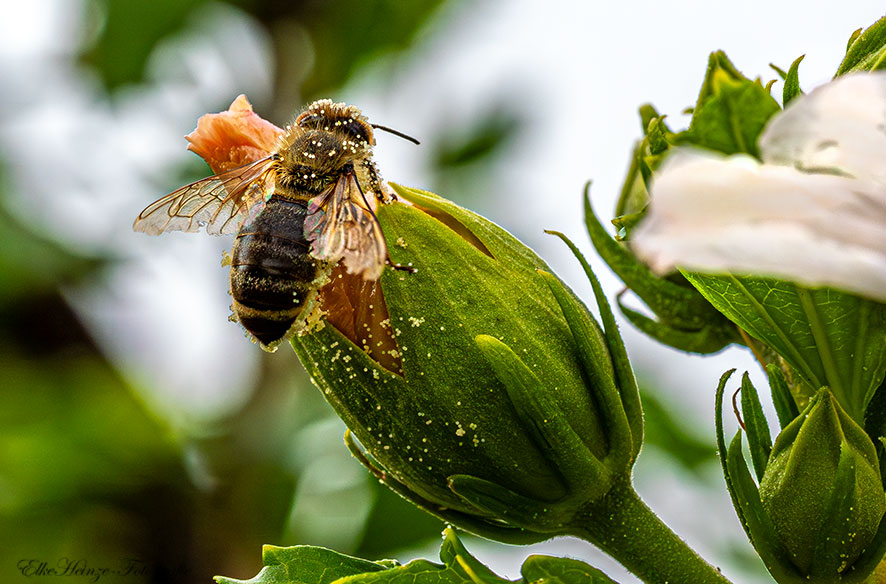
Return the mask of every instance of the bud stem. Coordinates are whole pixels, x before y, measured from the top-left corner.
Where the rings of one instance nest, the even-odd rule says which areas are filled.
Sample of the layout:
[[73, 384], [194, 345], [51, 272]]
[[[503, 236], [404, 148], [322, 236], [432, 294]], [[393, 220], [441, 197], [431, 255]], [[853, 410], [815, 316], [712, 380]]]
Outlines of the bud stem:
[[583, 525], [573, 525], [573, 534], [592, 543], [610, 555], [647, 584], [661, 584], [681, 582], [690, 582], [694, 584], [729, 584], [729, 580], [716, 568], [707, 563], [664, 523], [640, 498], [627, 479], [614, 485], [604, 497], [596, 501], [588, 508]]

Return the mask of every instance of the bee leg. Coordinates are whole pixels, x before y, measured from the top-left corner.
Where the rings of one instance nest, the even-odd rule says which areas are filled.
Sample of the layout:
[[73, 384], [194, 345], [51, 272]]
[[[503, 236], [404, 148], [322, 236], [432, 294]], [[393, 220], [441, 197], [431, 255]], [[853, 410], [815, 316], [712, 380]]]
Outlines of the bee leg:
[[403, 271], [410, 273], [416, 273], [417, 269], [411, 266], [407, 266], [400, 264], [392, 262], [390, 258], [387, 258], [385, 263], [393, 269]]

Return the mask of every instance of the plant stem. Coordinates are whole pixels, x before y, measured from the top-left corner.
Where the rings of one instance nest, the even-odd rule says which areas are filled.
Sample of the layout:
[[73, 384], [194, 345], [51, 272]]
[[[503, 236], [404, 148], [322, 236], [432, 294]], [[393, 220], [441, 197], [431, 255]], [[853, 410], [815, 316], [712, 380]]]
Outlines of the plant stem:
[[622, 482], [616, 483], [606, 496], [591, 505], [582, 519], [577, 519], [573, 525], [573, 534], [591, 542], [617, 560], [625, 567], [648, 584], [729, 584], [729, 580], [724, 577], [719, 570], [706, 562], [668, 527], [639, 497], [628, 480]]

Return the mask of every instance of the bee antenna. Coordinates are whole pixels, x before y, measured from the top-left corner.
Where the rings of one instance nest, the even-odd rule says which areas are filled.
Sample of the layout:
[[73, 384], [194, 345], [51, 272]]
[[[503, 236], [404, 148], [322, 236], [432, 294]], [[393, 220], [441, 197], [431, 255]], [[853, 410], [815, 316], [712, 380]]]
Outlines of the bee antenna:
[[385, 131], [402, 138], [414, 143], [414, 144], [419, 145], [420, 143], [418, 140], [406, 134], [385, 126], [377, 124], [370, 124], [373, 128]]

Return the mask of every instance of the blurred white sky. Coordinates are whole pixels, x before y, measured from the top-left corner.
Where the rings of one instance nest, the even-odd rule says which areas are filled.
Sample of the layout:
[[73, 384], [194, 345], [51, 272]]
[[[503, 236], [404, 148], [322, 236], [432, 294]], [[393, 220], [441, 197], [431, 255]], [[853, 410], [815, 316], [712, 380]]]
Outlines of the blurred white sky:
[[[78, 0], [3, 1], [0, 25], [0, 147], [8, 164], [18, 213], [77, 250], [109, 246], [128, 261], [106, 282], [70, 294], [101, 343], [138, 386], [160, 388], [148, 399], [168, 415], [184, 417], [231, 410], [244, 398], [237, 391], [256, 366], [258, 349], [245, 341], [238, 327], [228, 322], [227, 274], [218, 261], [232, 241], [178, 233], [155, 239], [131, 232], [131, 222], [144, 205], [179, 185], [165, 183], [171, 168], [189, 157], [182, 136], [194, 127], [198, 116], [244, 92], [259, 103], [271, 92], [272, 66], [267, 38], [247, 17], [225, 6], [210, 7], [187, 31], [156, 48], [148, 84], [106, 101], [95, 80], [66, 58], [85, 37]], [[586, 180], [593, 179], [594, 200], [601, 216], [611, 212], [634, 140], [640, 135], [637, 106], [651, 101], [676, 129], [687, 121], [679, 113], [695, 101], [709, 52], [722, 48], [745, 75], [776, 78], [768, 63], [787, 68], [798, 55], [806, 55], [800, 70], [801, 85], [807, 90], [831, 77], [843, 55], [849, 34], [884, 15], [883, 0], [829, 1], [662, 1], [604, 2], [491, 0], [448, 5], [421, 36], [419, 47], [405, 59], [375, 64], [332, 98], [357, 104], [373, 120], [426, 140], [453, 119], [461, 124], [485, 113], [485, 105], [504, 96], [532, 112], [529, 123], [495, 168], [495, 189], [478, 207], [536, 249], [582, 297], [590, 297], [589, 287], [565, 248], [541, 230], [554, 228], [571, 236], [584, 250], [612, 294], [620, 285], [593, 255], [581, 224], [581, 191]], [[724, 540], [742, 537], [726, 494], [688, 488], [679, 474], [652, 459], [638, 466], [638, 487], [654, 508], [706, 557], [719, 557]], [[708, 360], [666, 350], [625, 326], [626, 341], [636, 366], [692, 418], [705, 422], [704, 433], [712, 433], [713, 389], [722, 370], [755, 368], [753, 361], [734, 349]], [[386, 179], [421, 188], [427, 185], [428, 149], [380, 134], [376, 157]], [[582, 544], [559, 541], [532, 548], [591, 559], [624, 583], [636, 581]], [[497, 564], [513, 578], [526, 549], [520, 548]], [[710, 508], [702, 522], [683, 508]], [[274, 359], [295, 359], [282, 349]], [[481, 546], [482, 558], [493, 560], [491, 553]]]

